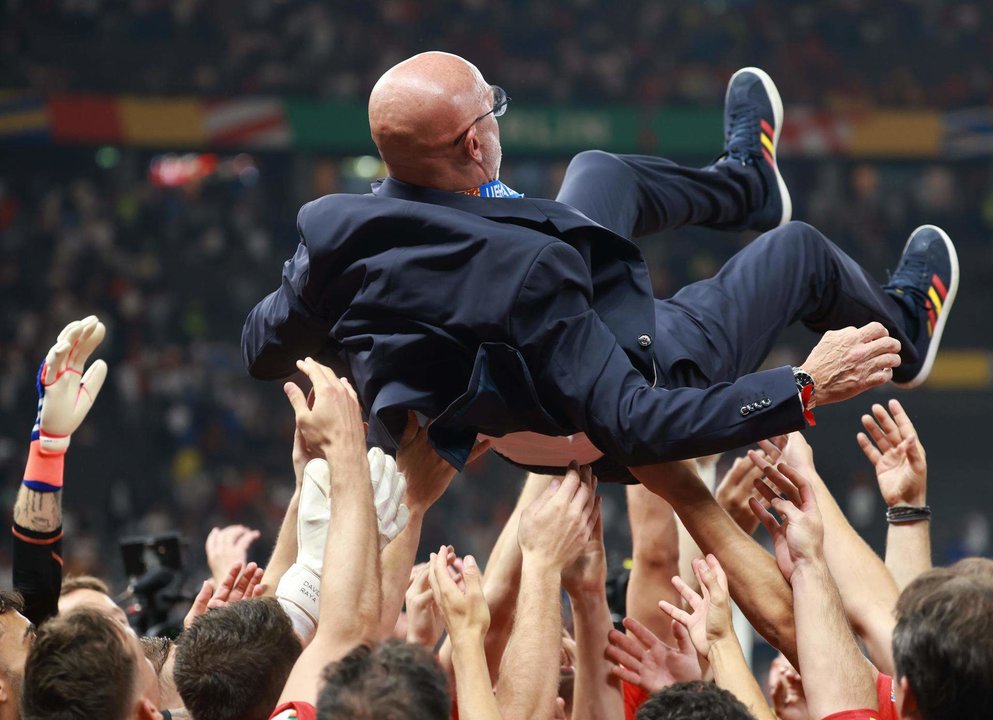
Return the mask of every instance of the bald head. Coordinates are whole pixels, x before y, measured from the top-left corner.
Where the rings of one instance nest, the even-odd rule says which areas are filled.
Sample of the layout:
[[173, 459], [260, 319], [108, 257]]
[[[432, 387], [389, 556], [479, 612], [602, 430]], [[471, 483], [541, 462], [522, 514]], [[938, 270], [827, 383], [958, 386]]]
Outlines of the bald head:
[[454, 183], [456, 187], [442, 189], [460, 189], [476, 182], [478, 174], [494, 174], [479, 181], [484, 182], [495, 178], [499, 162], [499, 134], [495, 135], [497, 160], [495, 168], [473, 167], [493, 158], [487, 153], [485, 133], [472, 131], [463, 143], [453, 147], [452, 142], [492, 105], [492, 91], [476, 67], [461, 57], [444, 52], [428, 52], [411, 57], [388, 70], [375, 85], [369, 99], [369, 119], [372, 137], [393, 177], [429, 187], [440, 187]]

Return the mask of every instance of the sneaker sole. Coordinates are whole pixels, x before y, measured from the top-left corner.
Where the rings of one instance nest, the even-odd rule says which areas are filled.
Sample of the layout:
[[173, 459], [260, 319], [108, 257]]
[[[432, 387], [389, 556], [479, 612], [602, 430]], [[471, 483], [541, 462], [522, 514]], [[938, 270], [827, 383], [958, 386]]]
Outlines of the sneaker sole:
[[774, 169], [782, 205], [782, 212], [779, 226], [783, 225], [790, 221], [792, 214], [792, 201], [785, 182], [778, 168], [778, 144], [783, 124], [784, 110], [781, 97], [775, 84], [769, 75], [764, 71], [756, 67], [747, 67], [739, 70], [732, 75], [725, 98], [725, 104], [727, 103], [730, 86], [738, 75], [746, 72], [754, 74], [760, 79], [773, 107], [774, 119], [773, 155]]
[[893, 383], [896, 387], [911, 389], [919, 386], [926, 381], [933, 367], [945, 325], [957, 293], [959, 282], [959, 265], [956, 250], [950, 238], [942, 229], [932, 225], [923, 225], [914, 230], [907, 242], [904, 251], [912, 238], [921, 230], [928, 229], [936, 231], [942, 239], [949, 254], [951, 269], [951, 277], [946, 297], [942, 305], [942, 311], [935, 325], [924, 361], [918, 374], [910, 380], [904, 383]]

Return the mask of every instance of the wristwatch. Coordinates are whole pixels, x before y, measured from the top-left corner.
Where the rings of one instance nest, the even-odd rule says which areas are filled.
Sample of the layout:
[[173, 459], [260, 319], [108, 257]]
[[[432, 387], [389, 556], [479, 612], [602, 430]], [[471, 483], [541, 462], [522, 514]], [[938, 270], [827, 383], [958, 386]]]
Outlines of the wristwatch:
[[812, 426], [816, 424], [812, 411], [816, 404], [815, 397], [816, 391], [814, 381], [811, 375], [799, 367], [792, 367], [792, 369], [798, 393], [802, 404], [804, 416], [808, 424]]

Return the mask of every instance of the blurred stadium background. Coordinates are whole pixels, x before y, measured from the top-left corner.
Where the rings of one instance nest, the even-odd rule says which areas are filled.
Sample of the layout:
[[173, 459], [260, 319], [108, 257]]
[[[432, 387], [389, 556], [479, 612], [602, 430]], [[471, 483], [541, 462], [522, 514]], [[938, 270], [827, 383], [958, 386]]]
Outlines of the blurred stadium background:
[[[419, 50], [442, 49], [465, 55], [515, 99], [500, 123], [505, 152], [503, 180], [528, 195], [553, 197], [570, 154], [588, 148], [663, 154], [685, 163], [705, 164], [720, 152], [723, 87], [736, 67], [757, 64], [773, 75], [788, 106], [780, 162], [794, 195], [794, 217], [813, 223], [882, 279], [912, 229], [926, 221], [942, 225], [957, 243], [963, 270], [962, 290], [933, 379], [922, 391], [901, 395], [928, 449], [936, 562], [993, 552], [993, 453], [987, 444], [993, 408], [993, 6], [982, 2], [697, 0], [693, 2], [416, 0], [356, 3], [339, 0], [7, 0], [0, 20], [0, 499], [9, 509], [20, 479], [35, 406], [34, 374], [53, 337], [68, 320], [96, 312], [110, 333], [99, 354], [111, 365], [103, 396], [74, 440], [66, 474], [66, 570], [125, 580], [116, 543], [121, 536], [180, 530], [189, 542], [194, 575], [203, 567], [202, 543], [209, 528], [239, 521], [263, 530], [251, 559], [265, 560], [291, 489], [292, 414], [278, 386], [248, 379], [238, 349], [242, 321], [255, 302], [278, 285], [281, 262], [294, 251], [296, 210], [303, 202], [330, 192], [363, 192], [383, 170], [368, 135], [364, 100], [381, 71]], [[859, 415], [892, 390], [818, 411], [818, 427], [809, 434], [821, 470], [858, 529], [881, 551], [886, 525], [873, 474], [854, 441]], [[426, 523], [424, 547], [446, 541], [484, 558], [513, 504], [521, 474], [490, 457], [458, 479]], [[749, 236], [682, 230], [642, 243], [660, 298], [715, 271]], [[612, 564], [619, 568], [628, 551], [623, 492], [615, 486], [604, 504]], [[802, 362], [814, 338], [801, 329], [787, 336], [772, 363]], [[1, 545], [0, 582], [9, 585], [9, 550]]]

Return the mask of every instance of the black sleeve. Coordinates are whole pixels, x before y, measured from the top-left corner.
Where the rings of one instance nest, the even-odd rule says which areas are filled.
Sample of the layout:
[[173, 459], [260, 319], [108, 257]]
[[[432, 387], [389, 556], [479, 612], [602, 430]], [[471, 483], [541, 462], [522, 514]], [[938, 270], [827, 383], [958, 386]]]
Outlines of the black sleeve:
[[12, 529], [13, 541], [13, 587], [24, 596], [25, 605], [24, 614], [35, 626], [57, 614], [62, 581], [62, 527], [47, 533], [30, 530], [15, 523]]

